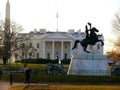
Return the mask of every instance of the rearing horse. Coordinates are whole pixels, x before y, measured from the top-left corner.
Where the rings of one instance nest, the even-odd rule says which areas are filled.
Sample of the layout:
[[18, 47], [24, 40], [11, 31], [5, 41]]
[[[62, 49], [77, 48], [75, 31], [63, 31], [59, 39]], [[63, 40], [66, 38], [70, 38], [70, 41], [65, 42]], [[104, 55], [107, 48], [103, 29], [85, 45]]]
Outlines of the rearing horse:
[[89, 38], [86, 38], [81, 41], [80, 40], [76, 40], [72, 49], [72, 50], [76, 48], [77, 47], [77, 43], [80, 43], [83, 48], [84, 51], [88, 53], [89, 53], [91, 52], [86, 50], [88, 45], [95, 45], [97, 41], [98, 42], [101, 42], [102, 47], [104, 44], [104, 42], [103, 41], [98, 39], [98, 35], [94, 32], [99, 32], [99, 30], [98, 30], [94, 27], [92, 28], [90, 28], [90, 34]]

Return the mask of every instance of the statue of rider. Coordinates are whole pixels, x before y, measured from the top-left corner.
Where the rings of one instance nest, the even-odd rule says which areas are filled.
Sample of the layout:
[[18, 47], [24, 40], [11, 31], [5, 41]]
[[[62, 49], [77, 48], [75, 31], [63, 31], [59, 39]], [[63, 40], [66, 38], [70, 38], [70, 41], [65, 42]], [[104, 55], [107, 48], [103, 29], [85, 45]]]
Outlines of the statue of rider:
[[85, 27], [85, 38], [88, 39], [89, 39], [90, 35], [89, 37], [89, 31], [87, 25]]
[[[90, 39], [91, 27], [91, 23], [88, 22], [88, 25], [90, 26], [89, 30], [86, 24], [85, 28], [85, 39]], [[89, 32], [90, 30], [90, 34]]]
[[92, 28], [91, 23], [89, 21], [88, 24], [90, 28], [88, 30], [87, 24], [85, 28], [87, 29], [86, 30], [85, 32], [86, 34], [86, 39], [90, 42], [92, 43], [90, 44], [95, 44], [95, 43], [98, 39], [98, 35], [96, 34], [94, 30], [95, 30], [95, 27]]

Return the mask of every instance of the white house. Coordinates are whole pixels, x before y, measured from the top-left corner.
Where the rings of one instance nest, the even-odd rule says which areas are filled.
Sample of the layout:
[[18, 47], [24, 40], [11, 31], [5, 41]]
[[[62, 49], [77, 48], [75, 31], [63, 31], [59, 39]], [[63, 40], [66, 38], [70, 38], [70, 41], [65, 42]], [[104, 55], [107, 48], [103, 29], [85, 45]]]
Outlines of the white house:
[[[66, 59], [70, 59], [72, 56], [73, 51], [72, 48], [74, 44], [75, 40], [80, 40], [84, 39], [84, 32], [82, 32], [79, 30], [78, 32], [74, 32], [74, 30], [70, 30], [67, 32], [48, 32], [44, 29], [41, 29], [39, 32], [35, 30], [34, 32], [26, 33], [22, 33], [17, 36], [20, 37], [25, 38], [23, 39], [29, 38], [28, 40], [24, 40], [24, 41], [18, 43], [19, 48], [21, 46], [23, 47], [19, 49], [21, 50], [18, 50], [16, 56], [17, 59], [26, 58], [42, 58], [55, 59], [57, 55], [61, 60]], [[95, 46], [92, 47], [97, 48], [97, 51], [103, 54], [103, 47], [101, 47], [101, 43], [99, 42], [97, 42]], [[81, 49], [79, 50], [83, 51], [83, 50], [80, 44], [79, 43], [78, 48], [81, 47]], [[99, 38], [103, 40], [103, 36], [99, 36]], [[91, 49], [89, 45], [88, 47], [87, 50]]]

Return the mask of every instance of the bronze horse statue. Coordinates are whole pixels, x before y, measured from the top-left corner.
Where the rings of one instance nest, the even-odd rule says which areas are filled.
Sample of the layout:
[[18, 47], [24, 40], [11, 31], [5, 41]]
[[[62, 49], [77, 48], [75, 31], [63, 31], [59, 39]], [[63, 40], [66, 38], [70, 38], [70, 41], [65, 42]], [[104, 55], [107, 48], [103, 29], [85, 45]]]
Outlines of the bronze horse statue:
[[[97, 41], [98, 42], [101, 42], [101, 46], [105, 45], [104, 44], [104, 42], [103, 41], [98, 39], [98, 35], [94, 32], [98, 32], [100, 31], [95, 28], [96, 27], [91, 28], [91, 23], [88, 23], [89, 27], [90, 25], [90, 29], [89, 31], [86, 25], [86, 30], [87, 34], [86, 32], [86, 38], [81, 41], [80, 40], [76, 40], [72, 49], [72, 50], [76, 48], [78, 43], [80, 43], [83, 48], [83, 52], [84, 51], [88, 53], [89, 53], [91, 52], [86, 50], [88, 45], [95, 45]], [[90, 34], [87, 32], [90, 31]]]

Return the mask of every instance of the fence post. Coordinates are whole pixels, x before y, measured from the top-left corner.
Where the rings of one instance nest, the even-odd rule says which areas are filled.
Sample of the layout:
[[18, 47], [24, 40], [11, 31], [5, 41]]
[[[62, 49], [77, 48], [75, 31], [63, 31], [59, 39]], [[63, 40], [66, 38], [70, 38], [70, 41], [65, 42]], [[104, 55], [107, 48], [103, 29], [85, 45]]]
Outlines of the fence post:
[[0, 70], [0, 79], [1, 81], [2, 70]]
[[12, 78], [13, 80], [12, 73], [12, 72], [10, 72], [10, 85], [14, 84], [13, 83], [13, 81]]

